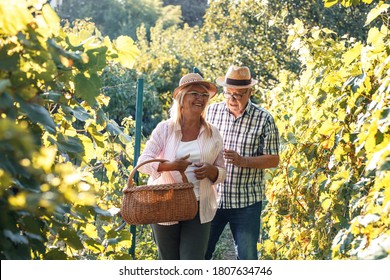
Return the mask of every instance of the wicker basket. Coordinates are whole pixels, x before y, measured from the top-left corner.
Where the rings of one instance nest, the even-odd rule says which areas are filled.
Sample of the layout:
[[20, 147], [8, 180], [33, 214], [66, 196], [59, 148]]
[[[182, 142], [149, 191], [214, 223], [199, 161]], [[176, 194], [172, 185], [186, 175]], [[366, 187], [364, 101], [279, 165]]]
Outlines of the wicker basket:
[[135, 187], [133, 181], [133, 177], [138, 168], [143, 165], [152, 162], [164, 162], [164, 159], [154, 159], [141, 163], [135, 167], [129, 177], [127, 186], [123, 191], [123, 199], [121, 209], [121, 216], [127, 223], [132, 225], [143, 224], [150, 224], [166, 222], [190, 220], [194, 218], [198, 210], [198, 204], [193, 190], [194, 184], [190, 183], [184, 173], [181, 173], [183, 179], [183, 183], [166, 184], [158, 185], [146, 185]]

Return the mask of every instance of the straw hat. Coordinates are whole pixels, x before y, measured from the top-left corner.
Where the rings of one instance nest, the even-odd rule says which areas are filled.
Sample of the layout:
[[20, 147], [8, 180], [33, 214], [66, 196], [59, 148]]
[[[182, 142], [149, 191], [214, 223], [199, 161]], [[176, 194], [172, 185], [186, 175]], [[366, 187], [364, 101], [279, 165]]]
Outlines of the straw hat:
[[210, 98], [212, 98], [218, 91], [217, 87], [212, 83], [210, 82], [204, 81], [202, 77], [197, 73], [189, 73], [181, 78], [179, 83], [179, 87], [176, 88], [173, 93], [173, 97], [176, 98], [177, 94], [185, 87], [189, 85], [198, 84], [205, 86], [208, 90], [209, 95], [210, 93]]
[[216, 83], [221, 86], [231, 88], [238, 88], [236, 89], [245, 88], [249, 88], [256, 84], [257, 84], [258, 81], [252, 78], [251, 79], [251, 74], [249, 68], [244, 66], [245, 67], [233, 66], [230, 66], [226, 74], [226, 76], [217, 78]]

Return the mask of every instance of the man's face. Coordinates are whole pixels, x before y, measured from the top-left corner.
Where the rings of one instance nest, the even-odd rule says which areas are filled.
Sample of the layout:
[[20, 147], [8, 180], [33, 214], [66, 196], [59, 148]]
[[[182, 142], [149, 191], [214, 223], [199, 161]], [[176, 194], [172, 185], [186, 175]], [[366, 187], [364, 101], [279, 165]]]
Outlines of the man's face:
[[226, 100], [226, 103], [229, 109], [236, 117], [242, 114], [243, 113], [251, 95], [251, 88], [240, 89], [230, 88], [225, 88], [224, 91], [224, 96]]

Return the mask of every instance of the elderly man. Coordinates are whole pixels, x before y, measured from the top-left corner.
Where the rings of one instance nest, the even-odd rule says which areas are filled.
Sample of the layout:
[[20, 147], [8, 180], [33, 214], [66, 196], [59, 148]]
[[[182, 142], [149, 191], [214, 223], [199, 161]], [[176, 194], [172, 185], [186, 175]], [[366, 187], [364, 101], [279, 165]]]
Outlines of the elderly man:
[[249, 260], [258, 259], [257, 247], [260, 231], [260, 218], [262, 207], [262, 191], [264, 187], [264, 169], [277, 167], [279, 162], [279, 135], [277, 127], [271, 114], [263, 108], [252, 103], [250, 99], [253, 87], [258, 81], [252, 78], [248, 67], [231, 66], [224, 77], [219, 77], [216, 81], [218, 85], [223, 87], [224, 91], [225, 102], [215, 103], [210, 105], [207, 112], [207, 120], [218, 128], [223, 137], [224, 143], [224, 157], [226, 161], [227, 173], [226, 180], [218, 185], [218, 190], [221, 196], [217, 212], [211, 224], [211, 230], [206, 259], [211, 259], [217, 242], [227, 223], [229, 223], [236, 247], [237, 259]]

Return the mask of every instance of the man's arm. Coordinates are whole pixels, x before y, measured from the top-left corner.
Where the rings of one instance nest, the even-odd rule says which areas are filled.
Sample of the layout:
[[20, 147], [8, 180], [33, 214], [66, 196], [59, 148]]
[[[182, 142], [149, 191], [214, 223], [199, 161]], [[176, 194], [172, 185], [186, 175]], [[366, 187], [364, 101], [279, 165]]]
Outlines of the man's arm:
[[264, 155], [253, 157], [245, 157], [240, 155], [236, 152], [232, 150], [225, 150], [224, 152], [224, 156], [228, 163], [230, 163], [240, 167], [255, 168], [260, 169], [273, 168], [278, 166], [280, 159], [279, 155]]

